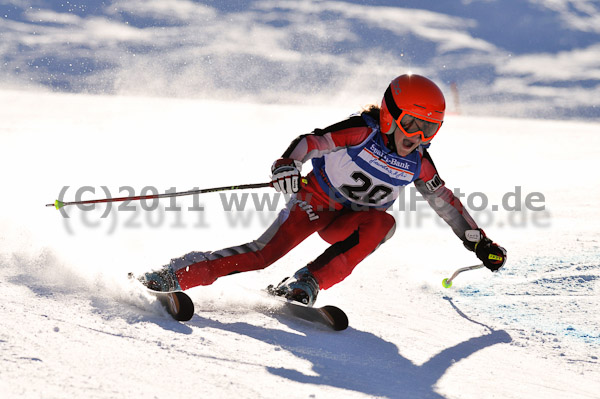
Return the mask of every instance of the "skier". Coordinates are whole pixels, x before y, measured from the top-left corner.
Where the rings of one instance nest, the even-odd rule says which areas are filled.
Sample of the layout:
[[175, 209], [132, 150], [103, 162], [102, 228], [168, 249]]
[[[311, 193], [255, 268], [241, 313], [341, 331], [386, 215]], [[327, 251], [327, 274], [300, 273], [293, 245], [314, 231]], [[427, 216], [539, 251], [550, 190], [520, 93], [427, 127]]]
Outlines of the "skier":
[[[149, 288], [160, 291], [184, 290], [201, 285], [209, 285], [222, 276], [266, 268], [315, 232], [331, 245], [322, 254], [271, 290], [275, 294], [312, 306], [320, 290], [329, 288], [345, 279], [359, 263], [394, 234], [395, 218], [386, 212], [404, 187], [412, 183], [469, 250], [473, 251], [488, 269], [496, 272], [506, 262], [506, 250], [490, 240], [440, 178], [427, 149], [442, 125], [445, 112], [445, 99], [439, 87], [429, 79], [419, 75], [400, 75], [392, 80], [385, 93], [380, 107], [373, 105], [343, 121], [298, 137], [272, 166], [272, 185], [277, 191], [293, 195], [273, 224], [256, 240], [243, 245], [214, 252], [192, 252], [175, 259], [159, 270], [146, 273], [139, 278]], [[311, 160], [313, 169], [305, 178], [301, 176], [302, 165]]]

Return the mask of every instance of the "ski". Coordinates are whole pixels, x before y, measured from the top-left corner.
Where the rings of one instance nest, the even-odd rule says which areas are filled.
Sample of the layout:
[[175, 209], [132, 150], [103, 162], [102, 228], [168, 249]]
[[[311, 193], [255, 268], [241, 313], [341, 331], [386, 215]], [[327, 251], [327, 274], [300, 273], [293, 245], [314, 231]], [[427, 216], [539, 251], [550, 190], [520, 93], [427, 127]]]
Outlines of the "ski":
[[310, 307], [298, 302], [289, 300], [283, 297], [276, 295], [269, 287], [266, 292], [272, 297], [282, 303], [285, 309], [292, 315], [299, 318], [313, 323], [317, 323], [323, 325], [336, 331], [341, 331], [346, 329], [349, 324], [348, 318], [345, 312], [336, 306], [328, 305], [321, 307]]
[[[267, 294], [272, 298], [282, 303], [285, 310], [295, 317], [314, 323], [320, 324], [336, 331], [341, 331], [346, 329], [349, 325], [348, 318], [344, 311], [337, 307], [329, 305], [321, 307], [310, 307], [298, 302], [292, 301], [277, 295], [274, 292], [267, 289]], [[194, 304], [190, 297], [182, 291], [172, 291], [168, 292], [156, 291], [149, 289], [136, 279], [133, 273], [129, 273], [128, 277], [137, 281], [150, 294], [154, 296], [168, 313], [177, 321], [188, 321], [194, 316]]]
[[[139, 284], [143, 286], [146, 291], [155, 297], [167, 312], [177, 321], [188, 321], [194, 316], [194, 304], [190, 297], [182, 291], [176, 291], [164, 292], [151, 290], [139, 282]], [[129, 273], [128, 277], [137, 281], [133, 273]]]

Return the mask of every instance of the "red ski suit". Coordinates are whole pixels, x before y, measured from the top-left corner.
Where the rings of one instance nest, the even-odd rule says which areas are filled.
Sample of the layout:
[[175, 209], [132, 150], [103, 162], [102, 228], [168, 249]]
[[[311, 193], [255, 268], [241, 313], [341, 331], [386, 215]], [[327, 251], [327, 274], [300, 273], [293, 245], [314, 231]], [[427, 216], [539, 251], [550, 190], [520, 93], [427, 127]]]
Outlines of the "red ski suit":
[[478, 227], [456, 197], [444, 185], [425, 147], [421, 146], [405, 158], [387, 148], [394, 143], [378, 130], [376, 115], [363, 113], [331, 126], [296, 138], [282, 156], [303, 162], [313, 161], [313, 171], [309, 173], [299, 192], [293, 196], [276, 220], [258, 239], [243, 245], [214, 252], [193, 252], [172, 260], [171, 264], [183, 290], [196, 286], [212, 284], [217, 278], [235, 273], [263, 269], [278, 260], [316, 231], [323, 239], [332, 245], [307, 266], [318, 282], [320, 289], [326, 289], [345, 279], [360, 262], [394, 234], [396, 219], [386, 211], [406, 184], [413, 182], [421, 194], [443, 219], [450, 225], [457, 236], [466, 242], [465, 231]]

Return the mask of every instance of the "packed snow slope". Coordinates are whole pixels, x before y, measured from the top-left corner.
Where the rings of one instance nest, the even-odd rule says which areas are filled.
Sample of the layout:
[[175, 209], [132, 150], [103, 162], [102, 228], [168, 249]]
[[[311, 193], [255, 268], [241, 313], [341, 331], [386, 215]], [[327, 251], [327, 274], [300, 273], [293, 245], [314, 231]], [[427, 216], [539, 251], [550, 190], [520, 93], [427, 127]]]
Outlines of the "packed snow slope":
[[431, 77], [448, 92], [452, 83], [459, 87], [459, 100], [449, 98], [451, 106], [477, 114], [561, 118], [600, 118], [600, 101], [597, 95], [600, 83], [600, 5], [597, 0], [474, 0], [452, 1], [424, 0], [339, 0], [325, 1], [247, 0], [95, 0], [82, 2], [75, 0], [9, 0], [0, 3], [0, 85], [43, 87], [66, 92], [117, 93], [185, 97], [205, 97], [278, 103], [336, 102], [351, 95], [364, 101], [379, 93], [374, 84], [393, 79], [399, 70], [409, 70]]
[[190, 322], [176, 323], [126, 278], [127, 272], [141, 273], [192, 250], [214, 250], [256, 239], [285, 203], [270, 190], [213, 194], [154, 202], [134, 202], [84, 209], [65, 207], [63, 213], [45, 205], [54, 201], [122, 196], [268, 181], [269, 167], [294, 137], [343, 118], [359, 107], [317, 107], [135, 97], [0, 91], [0, 169], [2, 174], [0, 218], [0, 319], [0, 391], [4, 397], [41, 398], [190, 397], [287, 398], [597, 398], [600, 390], [599, 264], [600, 186], [594, 172], [599, 169], [600, 124], [592, 123], [449, 115], [430, 151], [447, 185], [464, 193], [463, 201], [491, 238], [507, 248], [509, 262], [499, 274], [480, 269], [460, 275], [449, 290], [440, 285], [455, 269], [478, 261], [411, 191], [391, 209], [398, 222], [396, 235], [363, 262], [346, 281], [320, 294], [316, 305], [335, 304], [348, 313], [351, 326], [344, 332], [331, 332], [281, 314], [260, 290], [306, 264], [326, 248], [318, 237], [311, 237], [269, 269], [222, 278], [212, 286], [189, 290], [197, 308]]

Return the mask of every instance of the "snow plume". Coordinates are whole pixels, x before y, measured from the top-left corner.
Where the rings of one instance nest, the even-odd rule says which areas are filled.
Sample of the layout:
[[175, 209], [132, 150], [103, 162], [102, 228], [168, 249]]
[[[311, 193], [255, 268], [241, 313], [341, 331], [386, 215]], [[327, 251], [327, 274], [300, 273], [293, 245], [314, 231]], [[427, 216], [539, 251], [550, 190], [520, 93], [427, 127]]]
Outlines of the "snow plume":
[[27, 288], [35, 299], [54, 301], [58, 306], [64, 301], [79, 303], [76, 308], [85, 309], [90, 306], [106, 316], [121, 314], [133, 321], [138, 317], [132, 310], [123, 312], [119, 309], [125, 305], [132, 305], [141, 310], [146, 309], [154, 313], [166, 315], [161, 306], [138, 284], [125, 278], [119, 279], [106, 274], [85, 272], [87, 268], [77, 268], [60, 259], [58, 255], [51, 249], [44, 248], [39, 250], [22, 251], [1, 255], [0, 262], [5, 279], [11, 284]]
[[41, 250], [29, 252], [17, 252], [3, 255], [0, 261], [2, 264], [2, 269], [11, 283], [27, 287], [36, 294], [43, 297], [50, 297], [54, 295], [67, 295], [83, 291], [90, 291], [91, 287], [91, 282], [82, 275], [77, 274], [74, 270], [65, 265], [65, 263], [59, 259], [53, 250], [49, 249], [41, 249]]
[[[88, 304], [107, 317], [119, 317], [123, 315], [128, 321], [133, 322], [141, 317], [136, 315], [135, 308], [142, 315], [160, 315], [168, 317], [161, 305], [136, 280], [127, 278], [125, 274], [116, 275], [114, 270], [102, 271], [87, 267], [77, 267], [61, 259], [53, 249], [43, 248], [38, 250], [27, 250], [4, 254], [0, 258], [0, 267], [4, 278], [11, 284], [27, 288], [37, 298], [54, 301], [58, 304], [62, 301], [77, 301], [84, 307]], [[245, 288], [236, 284], [226, 283], [190, 291], [192, 297], [203, 311], [227, 314], [241, 314], [251, 312], [269, 314], [281, 306], [265, 294], [259, 292], [255, 289]]]

